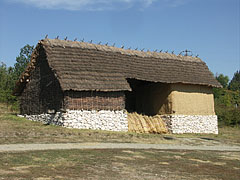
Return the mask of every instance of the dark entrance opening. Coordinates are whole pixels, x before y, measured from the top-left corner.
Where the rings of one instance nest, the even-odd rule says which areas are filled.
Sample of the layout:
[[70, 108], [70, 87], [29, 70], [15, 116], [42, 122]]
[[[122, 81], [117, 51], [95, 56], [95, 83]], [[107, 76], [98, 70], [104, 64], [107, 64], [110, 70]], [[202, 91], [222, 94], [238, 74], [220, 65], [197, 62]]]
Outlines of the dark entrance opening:
[[133, 91], [126, 91], [125, 94], [126, 99], [125, 100], [125, 107], [128, 112], [136, 112], [140, 114], [148, 115], [152, 116], [158, 114], [169, 114], [171, 110], [171, 106], [168, 97], [171, 91], [170, 89], [170, 85], [165, 83], [158, 83], [140, 80], [134, 79], [127, 79], [128, 82], [132, 90]]
[[127, 79], [128, 82], [132, 90], [133, 91], [128, 91], [125, 93], [126, 99], [126, 103], [125, 107], [128, 112], [137, 112], [141, 114], [146, 114], [142, 108], [140, 108], [140, 107], [143, 102], [139, 102], [140, 98], [142, 99], [147, 94], [144, 94], [143, 90], [153, 82], [144, 81], [135, 79]]

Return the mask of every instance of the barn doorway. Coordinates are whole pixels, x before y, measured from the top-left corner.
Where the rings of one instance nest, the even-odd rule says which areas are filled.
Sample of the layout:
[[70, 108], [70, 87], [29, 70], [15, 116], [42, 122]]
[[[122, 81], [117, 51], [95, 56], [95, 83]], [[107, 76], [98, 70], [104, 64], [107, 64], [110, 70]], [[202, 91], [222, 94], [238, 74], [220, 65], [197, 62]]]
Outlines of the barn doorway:
[[133, 91], [126, 91], [125, 94], [126, 99], [125, 104], [126, 102], [125, 107], [128, 112], [136, 112], [140, 114], [148, 115], [153, 116], [159, 114], [168, 114], [171, 110], [170, 111], [171, 106], [168, 98], [171, 91], [170, 86], [169, 84], [163, 83], [155, 83], [153, 82], [134, 79], [127, 79], [128, 82], [132, 90]]

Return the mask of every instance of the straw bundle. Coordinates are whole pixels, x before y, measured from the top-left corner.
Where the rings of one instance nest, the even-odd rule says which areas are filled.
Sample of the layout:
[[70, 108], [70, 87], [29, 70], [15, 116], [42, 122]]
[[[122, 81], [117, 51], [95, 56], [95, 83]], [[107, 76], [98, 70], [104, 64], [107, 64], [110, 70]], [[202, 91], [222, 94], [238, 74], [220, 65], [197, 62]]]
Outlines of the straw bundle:
[[128, 128], [129, 132], [144, 133], [159, 133], [157, 134], [167, 133], [168, 131], [168, 130], [165, 123], [161, 118], [160, 115], [153, 116], [149, 116], [143, 115], [136, 113], [128, 113]]

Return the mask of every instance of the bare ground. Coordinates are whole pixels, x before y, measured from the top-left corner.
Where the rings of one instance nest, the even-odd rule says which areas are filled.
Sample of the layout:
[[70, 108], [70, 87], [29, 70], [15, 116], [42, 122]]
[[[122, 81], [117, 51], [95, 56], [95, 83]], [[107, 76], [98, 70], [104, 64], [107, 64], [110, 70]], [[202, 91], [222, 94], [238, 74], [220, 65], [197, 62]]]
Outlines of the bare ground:
[[[206, 148], [212, 148], [217, 147], [222, 150], [227, 147], [239, 147], [240, 143], [240, 132], [239, 128], [235, 128], [225, 127], [219, 128], [219, 135], [205, 134], [186, 134], [182, 135], [162, 134], [148, 134], [120, 133], [105, 131], [98, 131], [71, 129], [53, 126], [47, 126], [37, 122], [32, 122], [25, 119], [16, 117], [13, 113], [7, 111], [5, 107], [0, 104], [0, 144], [13, 146], [22, 143], [20, 146], [26, 147], [29, 143], [34, 146], [34, 142], [51, 147], [51, 143], [81, 143], [95, 144], [103, 142], [114, 143], [114, 147], [119, 143], [126, 143], [130, 146], [133, 142], [135, 147], [123, 147], [115, 149], [101, 149], [98, 147], [85, 149], [57, 150], [49, 150], [33, 151], [10, 151], [0, 152], [0, 179], [36, 179], [40, 180], [55, 179], [133, 179], [141, 180], [150, 179], [161, 179], [165, 180], [170, 179], [179, 179], [183, 180], [198, 179], [203, 180], [208, 179], [212, 180], [223, 179], [231, 180], [240, 179], [240, 152], [233, 152], [233, 149], [225, 149], [228, 152], [216, 151], [220, 149], [211, 149], [214, 151], [206, 151]], [[174, 150], [144, 149], [139, 143], [149, 146], [165, 145], [167, 147], [180, 146], [185, 148], [179, 148]], [[197, 147], [194, 151], [185, 147]], [[204, 149], [199, 150], [199, 147], [203, 147]]]
[[236, 146], [224, 145], [225, 144], [207, 146], [205, 145], [195, 145], [173, 144], [150, 144], [130, 143], [62, 143], [58, 144], [12, 144], [0, 145], [0, 152], [14, 152], [29, 151], [50, 150], [61, 150], [82, 149], [118, 149], [146, 149], [167, 150], [192, 150], [211, 151], [223, 151], [240, 152], [240, 146]]
[[240, 179], [240, 152], [221, 152], [207, 151], [163, 150], [154, 150], [150, 149], [146, 150], [112, 149], [97, 149], [95, 150], [57, 150], [25, 152], [11, 153], [0, 153], [0, 179], [85, 179], [119, 179], [154, 180], [161, 179], [165, 180], [170, 179], [174, 180], [179, 179], [190, 180], [194, 179], [205, 180], [207, 179], [214, 180], [220, 179], [225, 180], [235, 180]]

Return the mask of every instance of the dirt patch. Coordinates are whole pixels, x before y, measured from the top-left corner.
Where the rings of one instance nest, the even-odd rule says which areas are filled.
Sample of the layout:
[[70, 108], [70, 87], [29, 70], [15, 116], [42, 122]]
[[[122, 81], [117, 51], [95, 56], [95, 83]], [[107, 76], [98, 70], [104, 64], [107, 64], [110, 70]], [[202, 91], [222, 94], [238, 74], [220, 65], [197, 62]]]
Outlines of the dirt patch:
[[174, 155], [173, 157], [176, 159], [182, 159], [182, 156]]
[[0, 175], [3, 175], [14, 174], [14, 171], [12, 171], [0, 169]]
[[4, 175], [11, 174], [19, 173], [22, 174], [27, 174], [31, 172], [32, 171], [28, 170], [34, 167], [38, 167], [37, 166], [33, 166], [33, 165], [31, 166], [22, 166], [12, 167], [8, 170], [6, 170], [0, 169], [0, 174]]
[[123, 150], [122, 152], [124, 153], [135, 154], [135, 152], [130, 150]]
[[222, 156], [220, 157], [226, 160], [236, 160], [240, 161], [240, 157], [238, 153], [232, 152], [224, 152]]
[[113, 162], [112, 166], [113, 164], [113, 167], [124, 167], [126, 165], [124, 163], [118, 162]]
[[146, 157], [140, 155], [136, 155], [134, 156], [133, 157], [133, 158], [140, 159], [145, 159]]
[[123, 160], [134, 160], [134, 158], [132, 157], [118, 156], [114, 156], [115, 158]]
[[159, 164], [164, 165], [169, 165], [169, 163], [167, 162], [159, 162]]
[[189, 159], [189, 160], [202, 163], [210, 164], [224, 166], [222, 165], [226, 165], [226, 163], [224, 162], [220, 163], [222, 162], [215, 162], [209, 161], [205, 161], [198, 159]]
[[[239, 168], [240, 170], [240, 161], [235, 159], [223, 159], [222, 156], [228, 155], [224, 152], [208, 151], [179, 151], [147, 150], [111, 149], [107, 149], [91, 150], [56, 150], [13, 153], [0, 153], [0, 170], [1, 168], [0, 174], [2, 178], [9, 179], [92, 179], [108, 179], [119, 180], [123, 179], [156, 180], [161, 179], [165, 180], [172, 179], [174, 180], [179, 179], [189, 180], [198, 179], [202, 180], [211, 179], [215, 180], [220, 179], [224, 180], [235, 179], [240, 179]], [[240, 152], [229, 152], [229, 155], [240, 156]]]

